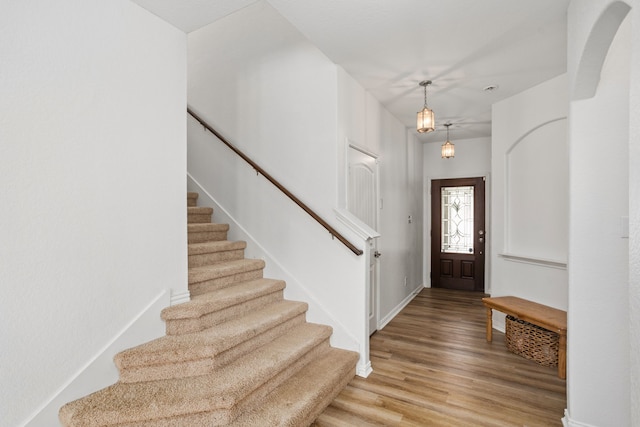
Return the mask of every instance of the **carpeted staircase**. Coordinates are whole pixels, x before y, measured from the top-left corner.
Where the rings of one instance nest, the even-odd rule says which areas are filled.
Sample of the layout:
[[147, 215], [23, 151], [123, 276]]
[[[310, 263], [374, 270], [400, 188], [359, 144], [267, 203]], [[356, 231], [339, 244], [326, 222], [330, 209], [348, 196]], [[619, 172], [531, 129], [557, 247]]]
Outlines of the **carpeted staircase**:
[[331, 327], [305, 322], [306, 303], [283, 300], [284, 281], [263, 278], [264, 261], [244, 258], [245, 243], [226, 241], [228, 225], [211, 223], [212, 208], [196, 207], [197, 193], [188, 193], [189, 286], [191, 301], [162, 310], [162, 318], [166, 323], [166, 336], [119, 353], [114, 358], [121, 379], [113, 385], [63, 406], [58, 414], [62, 425], [68, 427], [118, 426], [137, 427], [282, 426], [308, 426], [354, 376], [358, 355], [353, 352], [332, 348], [329, 343]]

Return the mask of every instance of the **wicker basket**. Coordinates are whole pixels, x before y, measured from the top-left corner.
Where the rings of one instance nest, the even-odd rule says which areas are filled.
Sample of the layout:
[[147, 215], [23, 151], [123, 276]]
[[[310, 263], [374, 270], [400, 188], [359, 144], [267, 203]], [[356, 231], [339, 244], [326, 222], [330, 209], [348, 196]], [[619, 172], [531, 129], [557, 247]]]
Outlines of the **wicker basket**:
[[557, 366], [558, 362], [558, 357], [559, 339], [558, 334], [509, 315], [507, 315], [505, 323], [505, 342], [508, 350], [525, 358], [532, 360], [541, 365], [546, 366]]

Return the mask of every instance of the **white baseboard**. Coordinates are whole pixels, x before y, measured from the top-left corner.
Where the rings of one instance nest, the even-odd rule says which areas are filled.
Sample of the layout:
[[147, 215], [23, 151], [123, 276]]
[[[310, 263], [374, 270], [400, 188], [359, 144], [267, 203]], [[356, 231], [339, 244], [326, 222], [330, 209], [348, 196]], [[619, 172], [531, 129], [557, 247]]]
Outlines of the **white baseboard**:
[[367, 361], [366, 363], [362, 364], [363, 363], [359, 363], [356, 367], [356, 375], [363, 378], [367, 378], [373, 371], [371, 362]]
[[177, 292], [172, 290], [171, 292], [170, 303], [171, 306], [190, 301], [190, 294], [189, 290], [185, 290], [180, 292]]
[[145, 307], [89, 361], [72, 376], [19, 427], [49, 427], [59, 425], [58, 414], [60, 407], [67, 403], [115, 383], [118, 379], [119, 375], [113, 360], [114, 355], [123, 350], [165, 335], [165, 325], [160, 316], [161, 310], [170, 304], [170, 292], [164, 290]]
[[403, 309], [417, 296], [424, 287], [423, 285], [420, 285], [414, 290], [399, 304], [388, 314], [383, 318], [378, 320], [378, 330], [382, 329]]
[[565, 416], [561, 419], [564, 427], [597, 427], [590, 424], [580, 422], [573, 419], [569, 416], [569, 412], [566, 408], [564, 412]]

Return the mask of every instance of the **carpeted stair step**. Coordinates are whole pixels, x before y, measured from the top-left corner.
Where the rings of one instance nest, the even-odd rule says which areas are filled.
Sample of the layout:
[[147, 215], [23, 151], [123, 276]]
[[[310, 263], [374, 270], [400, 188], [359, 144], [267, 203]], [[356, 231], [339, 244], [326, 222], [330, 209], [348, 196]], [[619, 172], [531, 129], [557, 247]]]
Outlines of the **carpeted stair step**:
[[207, 207], [187, 207], [187, 212], [188, 214], [187, 219], [189, 224], [200, 223], [207, 223], [211, 222], [211, 217], [213, 213], [213, 208]]
[[253, 427], [272, 426], [289, 427], [306, 426], [310, 425], [341, 391], [355, 375], [355, 368], [359, 357], [357, 353], [340, 349], [330, 348], [323, 356], [311, 362], [285, 382], [272, 393], [255, 409], [244, 413], [228, 426], [237, 427]]
[[206, 266], [189, 268], [188, 275], [189, 290], [192, 297], [196, 296], [241, 282], [262, 278], [265, 265], [264, 260], [254, 259], [243, 259], [241, 260], [228, 261]]
[[244, 250], [246, 247], [246, 242], [240, 241], [223, 241], [208, 242], [188, 244], [188, 267], [198, 267], [212, 264], [224, 261], [238, 260], [244, 258]]
[[200, 223], [196, 224], [188, 224], [188, 244], [212, 241], [219, 241], [227, 239], [227, 233], [229, 229], [229, 224], [205, 223]]
[[282, 300], [235, 319], [197, 333], [179, 335], [165, 336], [119, 353], [114, 357], [114, 361], [120, 372], [120, 382], [134, 382], [185, 377], [213, 373], [232, 361], [260, 347], [305, 322], [307, 304]]
[[188, 192], [187, 195], [187, 206], [189, 207], [193, 207], [197, 206], [197, 201], [199, 194], [196, 192]]
[[306, 323], [307, 304], [283, 300], [284, 281], [263, 278], [264, 260], [244, 259], [246, 243], [227, 241], [229, 225], [211, 223], [213, 208], [197, 207], [198, 192], [187, 194], [189, 260], [189, 289], [192, 301], [167, 308], [161, 313], [167, 329], [166, 336], [124, 351], [113, 357], [121, 378], [116, 384], [63, 406], [58, 413], [63, 427], [206, 427], [222, 425], [245, 426], [308, 426], [332, 400], [355, 374], [356, 353], [330, 348], [331, 327]]
[[168, 307], [162, 311], [161, 316], [166, 324], [166, 335], [174, 335], [198, 332], [283, 299], [283, 291], [285, 287], [285, 282], [281, 280], [267, 279], [263, 278], [239, 283], [232, 286], [209, 292], [194, 298], [188, 302]]
[[259, 351], [236, 360], [224, 369], [214, 374], [184, 378], [136, 383], [126, 383], [120, 382], [63, 406], [58, 416], [65, 427], [95, 427], [112, 426], [163, 427], [178, 426], [201, 427], [228, 425], [242, 412], [257, 405], [275, 389], [312, 361], [325, 355], [330, 347], [328, 342], [331, 331], [329, 327], [311, 324], [303, 324], [288, 333], [268, 343]]

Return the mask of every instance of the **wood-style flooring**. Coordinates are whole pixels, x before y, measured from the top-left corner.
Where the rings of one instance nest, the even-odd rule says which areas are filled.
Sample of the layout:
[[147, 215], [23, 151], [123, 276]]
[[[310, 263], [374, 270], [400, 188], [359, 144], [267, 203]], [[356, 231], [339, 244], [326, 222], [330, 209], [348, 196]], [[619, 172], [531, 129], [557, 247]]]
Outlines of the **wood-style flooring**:
[[425, 289], [385, 327], [371, 337], [370, 346], [373, 371], [367, 379], [355, 377], [347, 387], [317, 419], [311, 427], [363, 426], [560, 426], [566, 404], [565, 381], [558, 378], [556, 368], [544, 367], [510, 352], [505, 347], [503, 334], [494, 330], [493, 341], [487, 344], [485, 336], [485, 310], [480, 299], [485, 295], [479, 293], [438, 289]]

